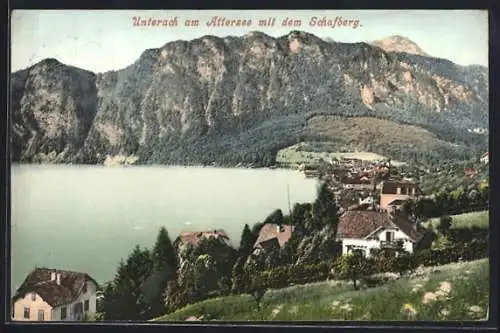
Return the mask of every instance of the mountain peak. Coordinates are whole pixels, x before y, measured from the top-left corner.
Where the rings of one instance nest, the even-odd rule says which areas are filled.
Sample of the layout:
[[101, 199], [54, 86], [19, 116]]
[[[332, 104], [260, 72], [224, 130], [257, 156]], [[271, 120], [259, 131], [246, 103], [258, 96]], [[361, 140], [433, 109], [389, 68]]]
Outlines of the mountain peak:
[[53, 65], [57, 65], [62, 64], [57, 59], [53, 58], [46, 58], [39, 62], [39, 64]]
[[428, 56], [417, 44], [406, 37], [398, 35], [394, 35], [388, 37], [384, 39], [378, 40], [371, 42], [371, 44], [381, 48], [387, 52], [406, 52], [404, 53], [419, 55], [424, 56]]

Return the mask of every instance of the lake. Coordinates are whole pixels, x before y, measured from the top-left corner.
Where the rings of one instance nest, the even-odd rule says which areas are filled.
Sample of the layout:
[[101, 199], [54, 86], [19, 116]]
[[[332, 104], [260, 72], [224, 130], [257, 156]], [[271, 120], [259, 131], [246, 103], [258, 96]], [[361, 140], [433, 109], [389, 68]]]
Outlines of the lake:
[[147, 166], [117, 167], [61, 165], [12, 165], [11, 172], [12, 290], [16, 289], [32, 269], [36, 266], [87, 272], [99, 282], [104, 282], [112, 279], [120, 259], [126, 257], [136, 244], [151, 248], [160, 227], [165, 225], [172, 241], [184, 230], [199, 230], [224, 229], [228, 234], [233, 245], [238, 246], [244, 223], [251, 225], [262, 220], [274, 210], [280, 208], [287, 214], [289, 205], [287, 186], [291, 204], [299, 202], [311, 202], [316, 198], [317, 182], [294, 170], [237, 169], [191, 167], [167, 167]]

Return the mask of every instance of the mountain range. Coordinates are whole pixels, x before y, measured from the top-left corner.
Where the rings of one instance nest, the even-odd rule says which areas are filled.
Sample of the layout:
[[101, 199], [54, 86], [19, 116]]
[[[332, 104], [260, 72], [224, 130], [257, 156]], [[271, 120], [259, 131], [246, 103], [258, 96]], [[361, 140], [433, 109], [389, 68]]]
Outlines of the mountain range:
[[64, 64], [55, 59], [46, 59], [26, 69], [12, 73], [10, 90], [11, 154], [13, 162], [30, 163], [76, 163], [101, 164], [111, 157], [123, 156], [143, 164], [206, 164], [235, 165], [241, 163], [272, 165], [278, 150], [302, 142], [330, 142], [343, 151], [356, 150], [370, 151], [400, 160], [464, 159], [487, 150], [488, 142], [487, 132], [471, 129], [488, 129], [488, 68], [476, 65], [462, 67], [448, 60], [429, 56], [409, 39], [398, 36], [368, 43], [343, 43], [321, 39], [309, 33], [294, 31], [275, 39], [261, 32], [252, 32], [240, 37], [225, 37], [205, 36], [189, 41], [172, 41], [159, 48], [145, 50], [137, 61], [122, 70], [96, 73]]

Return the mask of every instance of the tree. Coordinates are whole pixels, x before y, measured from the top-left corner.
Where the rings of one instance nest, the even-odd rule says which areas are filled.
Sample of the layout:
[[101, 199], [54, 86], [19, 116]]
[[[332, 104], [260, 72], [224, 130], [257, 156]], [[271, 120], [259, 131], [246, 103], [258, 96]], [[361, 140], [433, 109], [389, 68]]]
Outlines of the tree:
[[220, 237], [212, 237], [201, 240], [196, 246], [185, 249], [181, 249], [181, 254], [183, 261], [182, 265], [179, 271], [179, 281], [193, 289], [197, 297], [201, 297], [205, 296], [207, 292], [211, 292], [216, 289], [223, 292], [231, 291], [232, 282], [231, 280], [233, 267], [237, 257], [237, 251], [230, 246], [224, 238]]
[[153, 263], [156, 268], [160, 268], [164, 265], [167, 264], [171, 267], [176, 269], [178, 266], [178, 261], [177, 254], [173, 246], [168, 234], [167, 230], [163, 227], [161, 227], [158, 234], [157, 239], [152, 251], [152, 259]]
[[168, 281], [175, 279], [177, 274], [178, 262], [177, 254], [169, 237], [167, 230], [163, 227], [161, 227], [158, 234], [157, 239], [151, 254], [153, 269], [151, 274], [146, 281], [144, 289], [146, 302], [151, 303], [150, 317], [154, 317], [165, 312], [165, 307], [164, 296]]
[[439, 221], [439, 225], [437, 227], [438, 231], [443, 235], [446, 236], [448, 235], [453, 221], [451, 217], [446, 215], [444, 216], [442, 216]]
[[333, 192], [329, 189], [327, 184], [323, 183], [318, 190], [318, 194], [317, 198], [314, 203], [312, 208], [313, 218], [313, 229], [318, 230], [322, 228], [327, 225], [332, 226], [336, 231], [338, 223], [338, 215], [337, 217], [338, 210]]
[[399, 251], [397, 255], [392, 259], [393, 265], [393, 270], [401, 276], [403, 276], [405, 273], [414, 269], [415, 263], [413, 256], [411, 256], [409, 252], [403, 251]]
[[290, 218], [290, 223], [295, 226], [295, 230], [305, 227], [306, 224], [311, 220], [312, 214], [312, 206], [310, 203], [306, 203], [302, 204], [296, 203], [293, 208]]
[[232, 291], [236, 293], [240, 293], [245, 291], [249, 284], [248, 277], [248, 273], [247, 275], [244, 269], [246, 258], [247, 257], [242, 257], [240, 256], [236, 261], [234, 265], [233, 264], [232, 275]]
[[373, 274], [374, 270], [374, 265], [373, 260], [366, 258], [362, 253], [354, 252], [355, 253], [340, 256], [337, 260], [335, 265], [336, 267], [336, 271], [340, 276], [340, 277], [345, 279], [349, 279], [353, 282], [353, 286], [357, 291], [358, 287], [357, 282], [364, 277]]
[[246, 224], [245, 224], [241, 237], [239, 251], [240, 255], [246, 256], [252, 251], [256, 238], [255, 236], [250, 229], [250, 227]]
[[150, 250], [146, 249], [141, 249], [138, 244], [129, 256], [126, 261], [121, 261], [118, 268], [113, 282], [108, 285], [104, 291], [103, 311], [106, 320], [134, 320], [147, 319], [147, 314], [150, 310], [150, 306], [144, 298], [144, 290], [145, 282], [151, 274], [153, 267]]
[[249, 291], [252, 296], [253, 296], [256, 302], [257, 310], [260, 311], [261, 309], [261, 302], [267, 290], [267, 287], [263, 281], [263, 280], [260, 274], [255, 274], [251, 277]]
[[281, 210], [282, 209], [278, 209], [273, 212], [264, 220], [264, 224], [277, 224], [279, 225], [283, 223], [283, 214]]
[[218, 279], [217, 268], [215, 260], [209, 254], [203, 254], [197, 257], [195, 261], [191, 267], [192, 269], [190, 273], [193, 274], [193, 280], [195, 284], [195, 289], [198, 295], [205, 295], [210, 292], [216, 290], [218, 286]]
[[255, 235], [254, 236], [256, 240], [264, 224], [265, 223], [260, 223], [260, 222], [253, 225], [251, 230], [253, 235]]
[[192, 301], [194, 296], [194, 292], [193, 288], [189, 286], [183, 281], [172, 280], [168, 282], [166, 290], [165, 305], [166, 312], [171, 312], [187, 304]]

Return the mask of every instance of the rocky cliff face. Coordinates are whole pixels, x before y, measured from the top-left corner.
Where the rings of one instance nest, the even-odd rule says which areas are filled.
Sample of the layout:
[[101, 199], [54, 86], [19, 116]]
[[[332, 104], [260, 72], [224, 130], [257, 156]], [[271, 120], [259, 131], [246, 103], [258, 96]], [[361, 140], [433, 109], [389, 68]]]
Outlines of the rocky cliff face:
[[33, 156], [37, 156], [41, 159], [45, 160], [65, 162], [79, 152], [87, 137], [97, 111], [97, 91], [95, 81], [96, 77], [93, 73], [64, 65], [53, 59], [47, 59], [30, 68], [13, 74], [11, 78], [11, 94], [12, 156], [14, 161], [29, 159]]
[[297, 31], [276, 39], [255, 31], [240, 38], [206, 36], [195, 40], [171, 42], [158, 49], [146, 50], [135, 63], [122, 70], [96, 74], [62, 64], [55, 60], [49, 59], [11, 75], [12, 159], [23, 162], [45, 161], [50, 162], [103, 163], [108, 155], [138, 158], [138, 163], [210, 163], [214, 161], [249, 162], [272, 158], [277, 149], [308, 139], [307, 121], [316, 115], [364, 116], [381, 118], [418, 125], [439, 134], [449, 141], [467, 145], [472, 140], [465, 136], [468, 128], [488, 128], [488, 90], [487, 69], [478, 66], [462, 67], [445, 60], [405, 53], [399, 53], [400, 49], [384, 44], [371, 45], [364, 43], [353, 44], [326, 42], [310, 34]]

